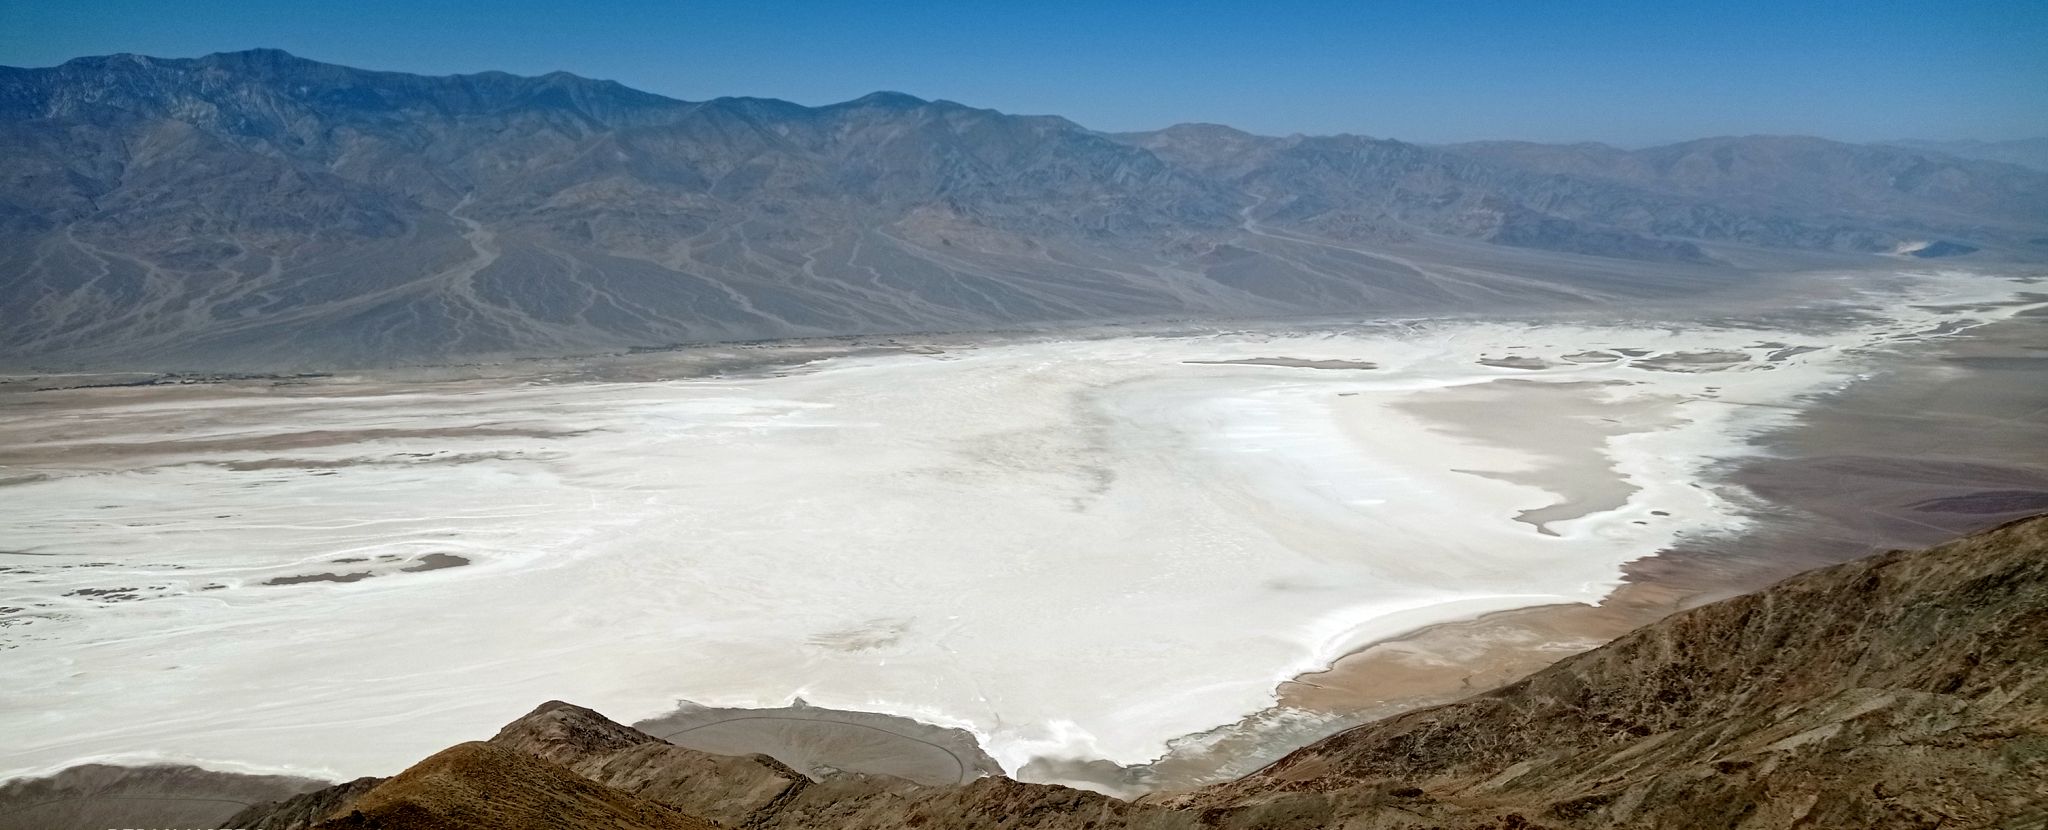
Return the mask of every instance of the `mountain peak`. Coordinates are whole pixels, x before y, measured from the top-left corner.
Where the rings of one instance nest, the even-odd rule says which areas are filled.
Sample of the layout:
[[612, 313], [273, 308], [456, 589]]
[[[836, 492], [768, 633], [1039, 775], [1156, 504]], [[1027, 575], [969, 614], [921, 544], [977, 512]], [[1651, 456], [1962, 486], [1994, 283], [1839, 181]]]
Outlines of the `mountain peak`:
[[1160, 134], [1175, 134], [1238, 138], [1257, 138], [1255, 134], [1227, 125], [1210, 122], [1184, 122], [1171, 125], [1156, 132]]
[[534, 79], [540, 82], [557, 85], [572, 84], [587, 84], [597, 86], [622, 86], [613, 81], [594, 79], [563, 70], [554, 70], [538, 76]]
[[252, 48], [252, 49], [211, 53], [196, 59], [197, 64], [237, 69], [296, 67], [315, 65], [320, 63], [277, 48]]
[[243, 50], [235, 50], [212, 53], [206, 57], [231, 57], [249, 59], [276, 60], [305, 60], [283, 49], [271, 47], [256, 47]]
[[146, 55], [137, 53], [123, 52], [92, 56], [80, 56], [66, 61], [63, 65], [85, 65], [118, 63], [175, 65], [185, 63], [237, 66], [288, 63], [312, 63], [312, 61], [292, 54], [282, 49], [260, 47], [251, 49], [214, 52], [195, 58], [178, 58]]
[[927, 105], [933, 102], [906, 93], [886, 90], [873, 92], [856, 99], [837, 105], [847, 107], [870, 107], [900, 109], [909, 109]]

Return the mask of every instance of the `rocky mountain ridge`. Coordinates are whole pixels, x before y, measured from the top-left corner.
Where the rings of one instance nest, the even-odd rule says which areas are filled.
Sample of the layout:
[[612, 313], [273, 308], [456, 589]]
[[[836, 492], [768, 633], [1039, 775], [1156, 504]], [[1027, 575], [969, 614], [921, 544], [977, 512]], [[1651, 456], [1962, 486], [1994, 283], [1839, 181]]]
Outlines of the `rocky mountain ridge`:
[[1905, 248], [2038, 260], [2048, 246], [2048, 174], [1932, 153], [1801, 139], [1727, 139], [1630, 152], [1536, 145], [1431, 147], [1356, 136], [1267, 138], [1202, 124], [1128, 136], [1100, 134], [1055, 116], [1020, 116], [889, 92], [818, 108], [753, 97], [686, 102], [568, 74], [429, 77], [335, 66], [265, 49], [181, 60], [119, 54], [0, 74], [0, 362], [20, 366], [273, 370], [607, 350], [708, 340], [946, 330], [1112, 320], [1576, 306], [1691, 295], [1749, 281], [1758, 264], [1850, 266]]
[[1964, 140], [1898, 140], [1883, 142], [1887, 145], [1969, 159], [2000, 162], [2048, 172], [2048, 136], [2000, 141]]

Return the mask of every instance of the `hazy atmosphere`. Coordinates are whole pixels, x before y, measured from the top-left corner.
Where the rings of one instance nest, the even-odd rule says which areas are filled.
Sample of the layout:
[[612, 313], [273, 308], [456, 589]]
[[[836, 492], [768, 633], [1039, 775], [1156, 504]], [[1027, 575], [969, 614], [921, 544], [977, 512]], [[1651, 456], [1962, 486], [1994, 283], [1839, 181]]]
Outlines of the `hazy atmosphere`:
[[1096, 130], [1130, 131], [1200, 120], [1271, 135], [1355, 133], [1425, 142], [1507, 139], [1645, 145], [1713, 135], [1804, 134], [1847, 140], [1940, 139], [2008, 140], [2048, 135], [2048, 8], [2025, 0], [1841, 3], [1439, 2], [944, 3], [790, 2], [739, 4], [650, 0], [594, 4], [526, 0], [459, 2], [270, 3], [11, 0], [0, 6], [0, 65], [47, 66], [81, 55], [127, 52], [176, 57], [270, 46], [322, 61], [427, 74], [503, 71], [534, 75], [560, 70], [689, 100], [743, 94], [820, 106], [887, 89], [1017, 113], [1057, 113]]

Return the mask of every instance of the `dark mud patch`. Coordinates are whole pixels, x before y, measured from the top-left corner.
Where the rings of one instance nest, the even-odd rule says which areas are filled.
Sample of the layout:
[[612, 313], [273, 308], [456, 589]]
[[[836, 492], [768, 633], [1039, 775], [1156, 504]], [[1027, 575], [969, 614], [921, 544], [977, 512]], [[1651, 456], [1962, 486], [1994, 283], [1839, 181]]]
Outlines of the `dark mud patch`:
[[892, 715], [814, 707], [797, 698], [789, 707], [754, 709], [708, 707], [683, 701], [672, 714], [634, 724], [635, 728], [687, 748], [724, 755], [765, 754], [816, 780], [834, 772], [889, 776], [931, 786], [957, 786], [983, 776], [1004, 774], [1001, 766], [983, 751], [973, 733]]
[[1779, 362], [1798, 355], [1821, 351], [1828, 347], [1812, 346], [1794, 346], [1775, 349], [1766, 356], [1767, 361]]
[[471, 564], [471, 560], [461, 556], [443, 553], [428, 553], [416, 560], [416, 564], [400, 569], [405, 572], [422, 572], [459, 567]]
[[1694, 373], [1721, 371], [1749, 362], [1751, 357], [1744, 352], [1726, 351], [1694, 351], [1671, 353], [1635, 361], [1634, 366], [1655, 371]]
[[1593, 364], [1612, 363], [1622, 359], [1622, 355], [1616, 352], [1604, 351], [1584, 351], [1565, 355], [1561, 358], [1569, 363], [1586, 364]]
[[351, 583], [374, 577], [373, 573], [366, 571], [345, 574], [325, 573], [279, 577], [275, 577], [265, 581], [264, 585], [293, 585], [320, 582]]
[[1522, 370], [1540, 370], [1552, 368], [1554, 364], [1542, 359], [1523, 356], [1509, 356], [1505, 357], [1481, 357], [1477, 362], [1483, 365], [1502, 368], [1508, 368]]
[[[102, 602], [117, 602], [138, 600], [145, 598], [142, 592], [146, 589], [132, 587], [109, 587], [105, 588], [82, 588], [66, 592], [64, 596], [90, 599]], [[152, 590], [163, 590], [162, 586], [157, 586]]]

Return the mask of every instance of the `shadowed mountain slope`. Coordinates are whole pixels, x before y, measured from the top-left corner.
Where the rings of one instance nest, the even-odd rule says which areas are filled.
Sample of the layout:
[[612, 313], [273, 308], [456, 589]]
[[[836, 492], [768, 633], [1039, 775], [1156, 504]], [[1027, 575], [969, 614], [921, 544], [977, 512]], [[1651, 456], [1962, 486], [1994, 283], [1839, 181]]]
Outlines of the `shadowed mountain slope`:
[[1192, 233], [1236, 224], [1233, 196], [1149, 156], [1053, 118], [1027, 118], [885, 94], [820, 109], [748, 98], [684, 103], [562, 74], [527, 79], [499, 74], [435, 78], [360, 71], [262, 51], [176, 61], [129, 56], [77, 60], [52, 69], [0, 71], [0, 140], [9, 150], [0, 204], [7, 353], [90, 361], [162, 350], [228, 362], [250, 347], [272, 350], [267, 360], [368, 362], [511, 351], [560, 351], [694, 340], [952, 327], [1263, 306], [1220, 286], [1181, 287], [1162, 251]]
[[1704, 200], [1736, 210], [1858, 227], [1880, 227], [1938, 235], [1995, 235], [1998, 227], [2017, 234], [2038, 226], [2048, 211], [2048, 193], [2038, 172], [2007, 164], [1969, 160], [1897, 147], [1849, 145], [1800, 135], [1709, 138], [1628, 152], [1592, 143], [1566, 146], [1503, 142], [1458, 145], [1447, 149], [1462, 155], [1545, 174], [1574, 176], [1620, 184], [1674, 197]]
[[[1317, 742], [1242, 780], [1197, 791], [1155, 794], [1133, 803], [1074, 789], [988, 777], [960, 786], [924, 786], [872, 776], [832, 775], [814, 781], [766, 757], [722, 757], [674, 747], [579, 707], [552, 702], [510, 725], [487, 744], [464, 744], [352, 799], [312, 794], [343, 818], [355, 810], [389, 817], [383, 828], [512, 826], [453, 821], [470, 781], [494, 781], [490, 809], [570, 797], [599, 804], [592, 791], [563, 784], [566, 775], [617, 793], [606, 805], [662, 804], [727, 827], [774, 828], [1174, 828], [2039, 827], [2048, 822], [2048, 628], [2048, 518], [2036, 516], [1921, 552], [1896, 552], [1803, 574], [1763, 591], [1680, 613], [1505, 687], [1453, 704], [1400, 715]], [[292, 828], [293, 801], [230, 819], [233, 826]], [[412, 824], [388, 804], [432, 804], [438, 824]], [[443, 781], [428, 796], [395, 796], [394, 782]]]
[[1858, 252], [1890, 251], [1905, 242], [1952, 237], [2019, 245], [2048, 219], [2048, 179], [2033, 171], [1897, 148], [1851, 145], [1814, 138], [1762, 136], [1708, 139], [1630, 152], [1596, 144], [1562, 145], [1496, 142], [1430, 147], [1358, 136], [1262, 138], [1217, 125], [1194, 124], [1120, 137], [1174, 162], [1236, 184], [1262, 201], [1255, 213], [1269, 221], [1344, 239], [1425, 230], [1483, 239], [1498, 244], [1646, 260], [1711, 261], [1714, 244]]
[[1740, 163], [1723, 172], [1643, 151], [1642, 162], [1577, 159], [1582, 149], [1435, 148], [1349, 136], [1271, 139], [1200, 124], [1126, 137], [1097, 134], [1058, 117], [1013, 115], [888, 92], [815, 109], [763, 98], [685, 102], [566, 74], [429, 77], [346, 68], [261, 50], [178, 60], [119, 54], [0, 74], [0, 363], [56, 367], [282, 369], [603, 350], [704, 340], [967, 329], [1078, 321], [1583, 305], [1697, 293], [1746, 279], [1730, 262], [1760, 262], [1750, 248], [1805, 252], [1784, 262], [1854, 264], [1854, 257], [1943, 240], [1996, 257], [2040, 256], [2031, 239], [2048, 238], [2048, 176], [1990, 163], [1806, 140], [1794, 154], [1770, 140], [1732, 139]]
[[1960, 158], [2002, 162], [2048, 172], [2048, 137], [2031, 138], [2002, 141], [1959, 140], [1955, 141], [1920, 140], [1903, 140], [1884, 142], [1889, 145], [1925, 152], [1939, 153]]
[[555, 830], [559, 828], [605, 828], [609, 830], [712, 830], [716, 825], [686, 815], [672, 807], [628, 795], [531, 756], [481, 741], [454, 745], [362, 793], [330, 817], [311, 826], [317, 830], [342, 830], [346, 828], [414, 828], [432, 830], [487, 827], [496, 830]]
[[310, 792], [339, 791], [316, 779], [271, 775], [255, 775], [213, 771], [182, 765], [125, 766], [91, 763], [71, 767], [46, 777], [18, 779], [0, 784], [0, 830], [44, 830], [74, 827], [104, 828], [133, 826], [143, 817], [149, 826], [214, 827], [224, 817], [250, 805], [274, 802]]

